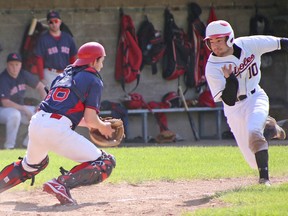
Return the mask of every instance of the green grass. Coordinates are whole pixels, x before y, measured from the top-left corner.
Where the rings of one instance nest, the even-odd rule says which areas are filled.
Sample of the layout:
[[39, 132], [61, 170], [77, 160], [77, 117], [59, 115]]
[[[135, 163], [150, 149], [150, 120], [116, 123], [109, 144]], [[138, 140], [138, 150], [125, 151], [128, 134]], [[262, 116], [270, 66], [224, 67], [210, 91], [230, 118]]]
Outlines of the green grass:
[[[134, 183], [139, 183], [147, 181], [162, 180], [168, 181], [223, 178], [242, 177], [253, 177], [258, 178], [258, 174], [257, 170], [252, 170], [244, 160], [242, 155], [237, 147], [157, 147], [127, 148], [124, 147], [120, 148], [108, 148], [103, 150], [115, 155], [117, 163], [116, 168], [107, 182], [115, 184], [123, 182]], [[255, 186], [246, 188], [242, 188], [232, 191], [226, 191], [215, 196], [215, 198], [227, 203], [228, 207], [216, 209], [214, 208], [195, 211], [194, 215], [287, 215], [288, 209], [287, 199], [288, 197], [288, 184], [283, 184], [278, 187], [274, 186], [270, 188]], [[271, 146], [269, 151], [270, 171], [270, 175], [275, 177], [287, 175], [288, 167], [288, 148], [285, 146]], [[58, 167], [62, 166], [66, 169], [70, 169], [77, 163], [51, 153], [49, 153], [50, 161], [49, 165], [44, 171], [37, 175], [34, 187], [40, 187], [46, 181], [61, 174]], [[1, 160], [0, 165], [1, 168], [14, 161], [20, 156], [24, 156], [25, 150], [0, 150], [0, 156]], [[12, 189], [14, 190], [24, 189], [27, 190], [31, 189], [29, 180]], [[183, 215], [192, 215], [190, 212]]]
[[257, 216], [283, 216], [288, 215], [288, 206], [287, 202], [288, 194], [288, 183], [286, 183], [281, 185], [268, 188], [264, 186], [256, 185], [258, 186], [249, 187], [234, 191], [228, 191], [221, 193], [217, 195], [218, 199], [224, 201], [228, 207], [218, 208], [210, 208], [198, 210], [193, 214], [189, 215], [202, 216], [212, 215], [215, 216], [224, 216], [229, 215], [242, 216], [246, 215]]

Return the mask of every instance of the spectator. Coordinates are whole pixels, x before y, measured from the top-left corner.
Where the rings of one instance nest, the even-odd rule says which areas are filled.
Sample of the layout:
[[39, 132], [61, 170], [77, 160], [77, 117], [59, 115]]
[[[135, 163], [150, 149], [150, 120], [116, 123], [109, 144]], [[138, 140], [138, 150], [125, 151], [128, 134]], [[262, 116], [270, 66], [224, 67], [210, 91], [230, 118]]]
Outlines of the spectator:
[[40, 79], [46, 85], [50, 87], [51, 84], [58, 74], [63, 72], [63, 71], [67, 65], [71, 64], [75, 61], [77, 53], [76, 45], [71, 35], [65, 31], [61, 31], [60, 27], [62, 22], [59, 13], [55, 11], [50, 11], [47, 15], [47, 20], [49, 28], [48, 31], [44, 31], [40, 36], [37, 42], [35, 50], [35, 54], [37, 57], [37, 66]]
[[[31, 73], [21, 69], [22, 65], [22, 60], [21, 56], [17, 53], [10, 53], [7, 58], [7, 67], [0, 75], [0, 97], [1, 101], [0, 106], [0, 123], [6, 124], [6, 140], [4, 144], [4, 149], [11, 149], [15, 148], [17, 135], [20, 124], [21, 123], [28, 125], [31, 117], [36, 111], [36, 107], [32, 106], [24, 105], [24, 100], [26, 89], [26, 85], [36, 89], [39, 93], [42, 100], [46, 95], [43, 83], [39, 82]], [[24, 139], [23, 146], [27, 147], [28, 140], [28, 136]]]

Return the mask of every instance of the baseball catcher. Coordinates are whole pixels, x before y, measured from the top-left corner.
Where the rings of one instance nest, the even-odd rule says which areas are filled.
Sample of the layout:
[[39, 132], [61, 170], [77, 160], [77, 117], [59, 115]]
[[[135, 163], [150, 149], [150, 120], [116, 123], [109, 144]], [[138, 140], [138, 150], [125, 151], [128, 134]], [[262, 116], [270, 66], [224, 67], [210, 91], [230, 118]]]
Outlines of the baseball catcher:
[[112, 122], [104, 121], [98, 116], [100, 109], [101, 95], [104, 85], [100, 74], [106, 54], [103, 46], [96, 42], [89, 42], [82, 45], [79, 49], [77, 54], [78, 58], [73, 64], [66, 67], [64, 72], [57, 76], [53, 82], [46, 98], [40, 103], [38, 112], [34, 114], [30, 122], [29, 129], [29, 141], [25, 157], [5, 167], [0, 173], [0, 193], [29, 179], [32, 179], [32, 185], [36, 175], [47, 167], [49, 161], [48, 152], [52, 151], [77, 163], [69, 172], [60, 167], [61, 175], [46, 182], [43, 186], [43, 191], [51, 194], [57, 198], [61, 204], [77, 204], [70, 194], [70, 190], [77, 187], [86, 186], [100, 183], [109, 177], [116, 165], [116, 161], [113, 155], [109, 154], [98, 148], [89, 140], [76, 132], [75, 129], [78, 125], [89, 128], [96, 128], [106, 139], [110, 139], [119, 130], [111, 128]]
[[111, 147], [118, 146], [121, 142], [122, 140], [125, 136], [124, 132], [124, 128], [122, 120], [110, 117], [105, 117], [107, 118], [102, 118], [102, 121], [106, 122], [110, 122], [111, 124], [112, 129], [116, 130], [113, 132], [111, 137], [107, 138], [100, 133], [98, 129], [94, 128], [91, 128], [89, 134], [90, 132], [90, 137], [93, 142], [97, 145], [104, 147]]

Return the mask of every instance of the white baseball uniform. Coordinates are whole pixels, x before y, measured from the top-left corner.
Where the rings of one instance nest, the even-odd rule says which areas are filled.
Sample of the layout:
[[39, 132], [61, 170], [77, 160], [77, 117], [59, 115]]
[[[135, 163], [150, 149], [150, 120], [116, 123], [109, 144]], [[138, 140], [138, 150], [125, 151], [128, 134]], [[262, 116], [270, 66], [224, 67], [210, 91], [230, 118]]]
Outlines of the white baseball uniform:
[[[245, 159], [252, 168], [257, 168], [255, 157], [255, 153], [259, 151], [268, 149], [268, 144], [263, 135], [264, 126], [269, 112], [269, 99], [266, 93], [259, 85], [261, 74], [260, 66], [261, 62], [261, 55], [265, 53], [280, 49], [280, 39], [272, 36], [262, 36], [254, 36], [242, 37], [235, 39], [235, 45], [241, 49], [241, 53], [238, 59], [235, 55], [231, 55], [224, 57], [218, 57], [211, 53], [207, 62], [206, 69], [206, 78], [215, 102], [222, 101], [221, 97], [225, 86], [226, 80], [221, 69], [225, 64], [227, 68], [232, 63], [233, 72], [238, 80], [239, 86], [237, 94], [237, 99], [241, 95], [246, 95], [246, 98], [236, 102], [234, 106], [229, 106], [223, 102], [225, 115], [230, 128], [233, 133], [237, 143]], [[253, 131], [253, 137], [251, 135]]]

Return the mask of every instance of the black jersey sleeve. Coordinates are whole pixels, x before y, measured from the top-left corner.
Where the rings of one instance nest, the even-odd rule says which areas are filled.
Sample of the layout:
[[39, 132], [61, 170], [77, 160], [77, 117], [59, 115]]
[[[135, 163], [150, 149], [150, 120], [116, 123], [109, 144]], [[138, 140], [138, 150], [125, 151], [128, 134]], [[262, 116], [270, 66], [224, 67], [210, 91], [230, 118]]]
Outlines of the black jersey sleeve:
[[283, 50], [288, 51], [288, 38], [281, 38], [280, 40], [281, 50]]
[[222, 99], [224, 103], [230, 106], [234, 106], [237, 98], [238, 85], [239, 87], [238, 81], [235, 75], [233, 73], [227, 78], [226, 79], [226, 83], [225, 88], [222, 93]]

